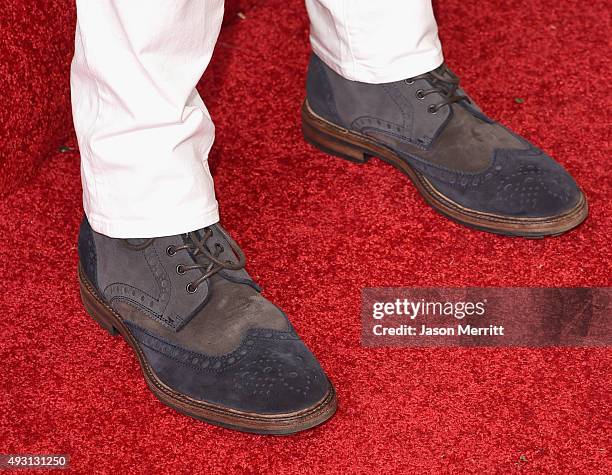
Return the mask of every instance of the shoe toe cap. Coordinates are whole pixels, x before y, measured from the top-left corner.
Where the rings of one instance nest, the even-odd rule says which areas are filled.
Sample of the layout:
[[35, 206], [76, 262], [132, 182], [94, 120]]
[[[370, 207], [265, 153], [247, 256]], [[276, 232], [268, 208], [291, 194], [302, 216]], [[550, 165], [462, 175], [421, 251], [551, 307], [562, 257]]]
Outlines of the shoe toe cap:
[[248, 405], [254, 410], [266, 413], [282, 413], [299, 411], [312, 407], [322, 400], [330, 390], [330, 384], [325, 374], [316, 359], [300, 339], [286, 339], [276, 340], [272, 343], [260, 344], [251, 357], [242, 361], [233, 373], [233, 388], [236, 395], [240, 395], [241, 402], [248, 401]]
[[473, 175], [447, 176], [427, 176], [431, 183], [442, 195], [468, 210], [511, 218], [553, 218], [567, 213], [577, 206], [582, 197], [582, 192], [570, 174], [559, 164], [549, 156], [534, 148], [522, 149], [496, 150], [490, 165], [485, 171]]
[[506, 151], [498, 155], [496, 167], [501, 167], [500, 173], [493, 181], [494, 185], [490, 205], [495, 211], [518, 217], [532, 217], [536, 218], [560, 216], [568, 212], [578, 203], [581, 196], [581, 191], [571, 175], [559, 164], [549, 156], [540, 152], [534, 153], [526, 153], [522, 151]]
[[331, 389], [331, 384], [315, 357], [293, 331], [284, 332], [271, 330], [251, 330], [237, 349], [225, 355], [213, 356], [193, 352], [168, 345], [158, 340], [152, 346], [150, 337], [141, 345], [148, 363], [157, 377], [170, 388], [193, 399], [230, 409], [256, 414], [284, 414], [306, 410], [315, 406], [326, 398]]

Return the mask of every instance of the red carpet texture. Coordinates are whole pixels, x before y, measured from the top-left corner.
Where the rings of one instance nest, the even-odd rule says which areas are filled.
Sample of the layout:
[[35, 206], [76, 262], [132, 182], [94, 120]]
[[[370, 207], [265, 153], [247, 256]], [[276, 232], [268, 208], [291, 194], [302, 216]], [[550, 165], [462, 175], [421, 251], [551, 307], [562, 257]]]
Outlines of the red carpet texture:
[[[287, 438], [253, 436], [212, 427], [180, 415], [160, 404], [146, 388], [136, 361], [124, 340], [111, 338], [93, 323], [80, 306], [76, 274], [76, 234], [81, 215], [78, 153], [58, 153], [42, 165], [37, 177], [0, 203], [0, 294], [2, 313], [0, 361], [0, 453], [70, 453], [72, 470], [79, 473], [510, 473], [610, 474], [610, 349], [367, 349], [360, 347], [360, 291], [367, 286], [611, 286], [609, 135], [610, 19], [607, 1], [507, 0], [439, 0], [436, 7], [447, 60], [482, 107], [554, 155], [578, 179], [590, 201], [591, 215], [581, 227], [559, 238], [529, 240], [505, 238], [466, 229], [444, 219], [428, 208], [399, 172], [377, 161], [361, 166], [328, 157], [302, 142], [299, 120], [308, 50], [306, 12], [300, 0], [263, 0], [225, 30], [200, 88], [217, 124], [218, 138], [211, 157], [224, 223], [247, 252], [249, 272], [263, 285], [265, 295], [283, 308], [337, 386], [340, 408], [334, 419], [318, 429]], [[22, 121], [13, 129], [11, 154], [28, 154]], [[51, 71], [44, 86], [66, 94], [65, 69]], [[71, 16], [60, 21], [48, 19], [54, 27], [72, 30]], [[68, 52], [72, 45], [38, 45]]]
[[[3, 3], [0, 18], [0, 89], [2, 93], [2, 105], [0, 112], [0, 197], [5, 196], [35, 175], [40, 164], [70, 136], [72, 125], [70, 107], [69, 70], [73, 49], [76, 15], [75, 0], [9, 0]], [[238, 12], [245, 12], [258, 0], [226, 0], [225, 24], [229, 24], [236, 20]]]

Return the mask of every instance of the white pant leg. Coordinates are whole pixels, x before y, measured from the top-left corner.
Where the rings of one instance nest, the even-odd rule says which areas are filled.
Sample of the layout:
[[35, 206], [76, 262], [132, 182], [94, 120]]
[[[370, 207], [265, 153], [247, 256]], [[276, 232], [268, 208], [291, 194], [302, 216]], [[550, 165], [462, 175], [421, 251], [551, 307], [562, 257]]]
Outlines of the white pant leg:
[[71, 84], [74, 122], [80, 148], [84, 209], [94, 230], [112, 237], [153, 237], [177, 234], [194, 230], [218, 221], [218, 210], [207, 158], [214, 139], [214, 125], [195, 87], [208, 64], [220, 29], [223, 13], [223, 0], [77, 0], [78, 17], [75, 52], [71, 70]]
[[306, 0], [311, 26], [310, 39], [313, 50], [321, 60], [336, 72], [347, 79], [361, 82], [376, 83], [392, 82], [425, 73], [438, 67], [443, 61], [442, 49], [437, 32], [437, 27], [430, 0]]

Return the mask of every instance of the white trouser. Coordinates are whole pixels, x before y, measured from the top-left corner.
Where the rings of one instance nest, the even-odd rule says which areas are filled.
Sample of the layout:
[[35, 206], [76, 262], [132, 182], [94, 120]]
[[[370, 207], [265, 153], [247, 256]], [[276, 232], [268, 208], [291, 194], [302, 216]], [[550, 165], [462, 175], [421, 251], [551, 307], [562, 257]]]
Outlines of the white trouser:
[[[76, 0], [78, 17], [71, 80], [73, 116], [80, 149], [84, 209], [93, 229], [111, 237], [154, 237], [178, 234], [205, 227], [219, 220], [212, 178], [207, 163], [208, 153], [214, 140], [214, 124], [195, 87], [208, 64], [219, 32], [223, 14], [223, 0]], [[373, 83], [390, 82], [426, 72], [440, 65], [443, 60], [430, 0], [306, 0], [311, 23], [311, 44], [317, 55], [333, 69], [347, 79]]]

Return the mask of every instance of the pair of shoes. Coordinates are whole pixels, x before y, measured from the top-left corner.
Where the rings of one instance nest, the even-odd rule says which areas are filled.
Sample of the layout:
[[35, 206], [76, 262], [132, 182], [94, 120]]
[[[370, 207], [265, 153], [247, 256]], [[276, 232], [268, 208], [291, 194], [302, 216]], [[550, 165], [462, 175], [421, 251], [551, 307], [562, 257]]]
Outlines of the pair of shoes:
[[[290, 434], [319, 425], [334, 415], [337, 403], [334, 389], [318, 362], [297, 335], [284, 313], [261, 295], [259, 288], [245, 270], [244, 253], [219, 224], [181, 235], [148, 239], [113, 239], [93, 231], [85, 217], [80, 228], [78, 242], [81, 298], [88, 313], [112, 335], [121, 334], [137, 355], [147, 385], [162, 402], [180, 412], [222, 427], [263, 434]], [[326, 152], [364, 164], [373, 155], [404, 171], [430, 205], [452, 219], [475, 228], [508, 235], [539, 237], [563, 233], [583, 222], [587, 213], [586, 199], [576, 184], [561, 166], [520, 137], [485, 116], [459, 86], [457, 77], [444, 65], [426, 74], [393, 83], [374, 85], [345, 80], [313, 55], [309, 65], [306, 100], [302, 110], [304, 138]]]

